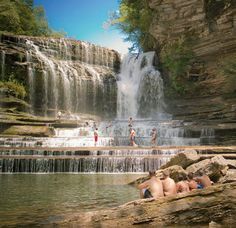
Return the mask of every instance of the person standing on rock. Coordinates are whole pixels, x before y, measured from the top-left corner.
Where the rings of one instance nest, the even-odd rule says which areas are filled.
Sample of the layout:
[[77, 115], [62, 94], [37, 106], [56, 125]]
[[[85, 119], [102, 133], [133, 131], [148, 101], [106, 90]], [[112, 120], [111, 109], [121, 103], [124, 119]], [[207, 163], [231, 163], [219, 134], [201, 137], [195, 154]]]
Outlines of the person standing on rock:
[[97, 146], [98, 138], [98, 128], [95, 128], [94, 133], [94, 140], [95, 144], [93, 145]]
[[57, 114], [57, 117], [60, 121], [62, 114], [63, 113], [59, 110]]
[[149, 171], [149, 175], [150, 179], [138, 185], [138, 187], [140, 190], [140, 194], [141, 198], [152, 198], [156, 199], [160, 197], [163, 197], [164, 195], [162, 183], [159, 178], [156, 177], [156, 172], [154, 171]]
[[177, 194], [175, 181], [171, 178], [169, 176], [169, 171], [167, 170], [165, 170], [161, 173], [163, 173], [163, 179], [162, 181], [164, 193], [165, 196], [175, 195]]
[[130, 127], [130, 129], [133, 125], [133, 120], [131, 116], [128, 121], [128, 127]]

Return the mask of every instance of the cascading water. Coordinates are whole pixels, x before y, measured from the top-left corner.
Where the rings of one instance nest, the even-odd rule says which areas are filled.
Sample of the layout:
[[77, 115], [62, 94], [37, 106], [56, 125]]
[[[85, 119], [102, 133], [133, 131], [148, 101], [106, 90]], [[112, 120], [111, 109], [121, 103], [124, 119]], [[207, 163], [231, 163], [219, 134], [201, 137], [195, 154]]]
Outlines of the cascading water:
[[135, 117], [148, 117], [158, 113], [162, 112], [163, 106], [163, 82], [159, 72], [154, 68], [153, 63], [155, 55], [154, 51], [138, 55], [138, 57], [134, 55], [130, 55], [126, 56], [122, 62], [120, 75], [119, 73], [118, 78], [118, 88], [117, 111], [117, 115], [118, 119], [122, 119], [127, 118], [130, 116]]
[[[27, 65], [27, 80], [24, 80], [28, 86], [29, 103], [31, 104], [31, 111], [33, 114], [47, 116], [55, 116], [58, 110], [70, 113], [88, 113], [107, 116], [113, 116], [116, 111], [116, 103], [113, 101], [116, 100], [116, 95], [113, 91], [116, 87], [115, 69], [114, 68], [119, 62], [119, 55], [115, 51], [85, 42], [67, 39], [38, 38], [28, 37], [9, 37], [2, 34], [1, 41], [7, 50], [9, 44], [22, 47], [20, 48], [26, 52], [16, 53], [17, 58], [16, 70], [14, 70], [14, 77], [22, 81], [22, 72]], [[12, 62], [11, 54], [5, 53], [5, 49], [1, 49], [0, 79], [8, 80], [11, 74], [10, 67], [5, 68], [5, 62]], [[113, 108], [114, 112], [109, 112], [109, 108]], [[110, 89], [111, 85], [114, 89]]]
[[[115, 145], [129, 145], [129, 137], [130, 127], [128, 127], [128, 118], [133, 117], [133, 127], [136, 132], [136, 144], [149, 146], [151, 142], [151, 133], [153, 128], [156, 128], [158, 137], [157, 142], [158, 145], [196, 145], [201, 143], [206, 131], [193, 134], [190, 129], [185, 127], [186, 124], [183, 121], [173, 120], [171, 115], [165, 112], [164, 94], [163, 81], [158, 70], [154, 66], [156, 58], [154, 51], [137, 55], [129, 55], [124, 58], [122, 62], [120, 74], [118, 76], [117, 120], [112, 123], [110, 123], [111, 126], [109, 130], [114, 137]], [[103, 128], [110, 124], [106, 123], [105, 123]], [[210, 141], [205, 140], [204, 142], [210, 143]]]
[[[206, 129], [199, 132], [199, 137], [195, 132], [193, 137], [190, 131], [186, 130], [184, 121], [173, 120], [170, 114], [164, 112], [165, 106], [163, 96], [163, 83], [160, 74], [153, 65], [156, 59], [154, 52], [144, 53], [137, 56], [127, 56], [123, 61], [116, 88], [114, 73], [115, 55], [112, 51], [84, 42], [74, 42], [64, 39], [28, 39], [22, 38], [17, 41], [22, 45], [27, 47], [26, 58], [28, 73], [29, 95], [33, 113], [39, 113], [39, 109], [46, 116], [59, 109], [68, 111], [72, 113], [81, 112], [99, 114], [99, 110], [103, 111], [103, 117], [117, 110], [117, 118], [113, 121], [98, 123], [99, 133], [99, 141], [97, 146], [124, 146], [129, 145], [129, 136], [128, 117], [132, 116], [134, 120], [133, 125], [137, 134], [136, 139], [139, 146], [150, 146], [150, 134], [153, 127], [157, 127], [158, 135], [158, 145], [195, 145], [207, 140], [208, 135], [212, 140], [214, 133]], [[162, 165], [170, 158], [162, 154], [173, 155], [179, 151], [171, 150], [165, 152], [150, 149], [128, 150], [113, 150], [73, 151], [72, 147], [79, 147], [94, 146], [93, 127], [90, 122], [89, 126], [72, 129], [55, 129], [55, 137], [47, 138], [21, 137], [13, 138], [0, 138], [0, 145], [5, 148], [1, 151], [0, 168], [0, 172], [145, 172], [151, 169], [157, 169]], [[5, 66], [5, 55], [2, 51], [1, 76]], [[25, 149], [21, 150], [20, 147], [33, 147], [36, 149]], [[56, 151], [60, 147], [65, 147], [64, 151]], [[113, 101], [118, 93], [117, 102]], [[50, 151], [50, 147], [54, 147], [54, 152]], [[111, 75], [105, 78], [107, 74]]]
[[5, 70], [5, 53], [4, 49], [1, 53], [1, 80], [4, 80]]

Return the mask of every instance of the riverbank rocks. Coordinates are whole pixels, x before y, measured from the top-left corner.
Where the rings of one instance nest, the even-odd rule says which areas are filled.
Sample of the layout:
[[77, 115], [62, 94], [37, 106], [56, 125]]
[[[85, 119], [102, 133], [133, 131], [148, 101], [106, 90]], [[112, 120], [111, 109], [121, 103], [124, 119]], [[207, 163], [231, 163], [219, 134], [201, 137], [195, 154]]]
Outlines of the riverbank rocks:
[[229, 169], [225, 175], [220, 178], [218, 182], [223, 184], [225, 183], [236, 182], [236, 169]]
[[197, 154], [196, 150], [186, 150], [184, 151], [179, 153], [175, 156], [168, 162], [165, 165], [161, 166], [161, 169], [164, 169], [174, 165], [178, 165], [185, 169], [185, 168], [201, 159], [199, 158], [201, 157]]
[[60, 225], [60, 227], [98, 227], [102, 228], [113, 227], [126, 227], [124, 228], [134, 227], [134, 225], [139, 225], [139, 227], [159, 227], [178, 226], [182, 227], [184, 226], [199, 227], [214, 222], [220, 224], [218, 225], [226, 224], [232, 227], [236, 224], [235, 220], [236, 212], [236, 182], [232, 183], [212, 186], [201, 190], [195, 190], [186, 194], [179, 194], [175, 196], [166, 197], [162, 197], [156, 200], [148, 199], [134, 201], [112, 209], [73, 214], [65, 218], [63, 221], [53, 225]]
[[215, 182], [218, 181], [221, 176], [225, 174], [228, 168], [227, 163], [223, 156], [220, 155], [216, 156], [211, 159], [206, 159], [191, 165], [185, 169], [188, 173], [191, 172], [198, 175], [199, 171], [202, 171], [208, 175], [211, 179], [211, 180]]

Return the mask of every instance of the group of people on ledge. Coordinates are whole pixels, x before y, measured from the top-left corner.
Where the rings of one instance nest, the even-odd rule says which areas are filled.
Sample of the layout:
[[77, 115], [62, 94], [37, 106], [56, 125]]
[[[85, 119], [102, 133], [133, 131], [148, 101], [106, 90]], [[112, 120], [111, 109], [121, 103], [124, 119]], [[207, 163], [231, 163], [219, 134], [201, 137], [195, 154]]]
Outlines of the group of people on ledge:
[[[133, 120], [131, 116], [128, 121], [128, 125], [130, 134], [129, 136], [130, 142], [130, 146], [136, 146], [134, 147], [138, 146], [135, 141], [136, 133], [134, 128], [133, 127]], [[153, 128], [151, 134], [151, 144], [152, 146], [156, 146], [157, 144], [157, 129], [155, 128]]]
[[162, 172], [163, 176], [161, 179], [156, 177], [156, 172], [154, 171], [149, 171], [149, 176], [150, 178], [146, 181], [138, 185], [138, 187], [140, 190], [140, 197], [143, 198], [152, 198], [156, 199], [165, 196], [175, 195], [178, 193], [184, 193], [189, 192], [195, 189], [202, 189], [211, 186], [213, 182], [210, 179], [204, 172], [200, 171], [198, 176], [194, 177], [193, 173], [189, 173], [187, 177], [183, 176], [184, 175], [179, 175], [177, 184], [169, 175], [170, 175], [168, 170], [165, 170]]

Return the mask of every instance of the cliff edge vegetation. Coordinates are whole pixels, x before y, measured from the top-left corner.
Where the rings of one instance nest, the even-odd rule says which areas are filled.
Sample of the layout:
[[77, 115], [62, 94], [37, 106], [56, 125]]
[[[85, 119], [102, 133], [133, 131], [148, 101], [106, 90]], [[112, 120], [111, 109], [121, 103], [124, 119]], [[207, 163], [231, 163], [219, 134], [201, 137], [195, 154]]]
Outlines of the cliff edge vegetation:
[[9, 0], [0, 0], [0, 32], [8, 33], [18, 35], [41, 36], [53, 36], [60, 37], [65, 35], [61, 32], [57, 32], [52, 30], [49, 26], [47, 20], [45, 16], [45, 12], [43, 6], [34, 6], [34, 0], [17, 0], [13, 1]]

